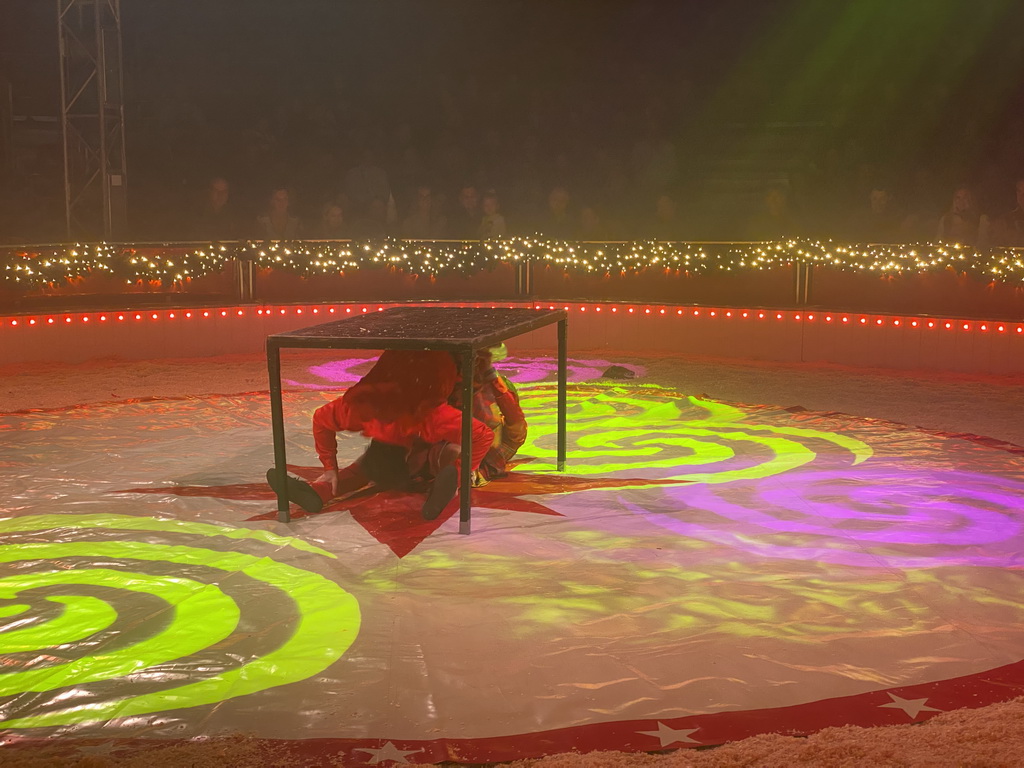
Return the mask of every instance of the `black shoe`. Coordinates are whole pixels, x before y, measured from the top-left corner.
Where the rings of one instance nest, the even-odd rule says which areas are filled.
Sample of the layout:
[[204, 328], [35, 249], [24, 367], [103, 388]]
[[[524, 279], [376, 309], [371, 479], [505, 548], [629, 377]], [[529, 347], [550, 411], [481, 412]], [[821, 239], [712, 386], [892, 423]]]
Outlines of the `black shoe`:
[[448, 504], [457, 494], [459, 482], [457, 467], [453, 464], [440, 469], [430, 489], [426, 500], [422, 508], [422, 517], [427, 520], [433, 520], [437, 518]]
[[[294, 475], [287, 473], [285, 474], [288, 499], [307, 512], [313, 514], [321, 512], [323, 505], [323, 501], [309, 483]], [[267, 482], [276, 493], [281, 494], [281, 490], [279, 486], [277, 469], [272, 468], [267, 471]]]

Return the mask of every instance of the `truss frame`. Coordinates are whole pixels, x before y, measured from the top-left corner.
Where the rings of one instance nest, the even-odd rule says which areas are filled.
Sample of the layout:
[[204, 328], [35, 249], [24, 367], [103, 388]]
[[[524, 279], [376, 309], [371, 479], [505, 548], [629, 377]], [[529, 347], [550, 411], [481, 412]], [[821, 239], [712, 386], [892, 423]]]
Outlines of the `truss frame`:
[[63, 140], [66, 226], [69, 238], [91, 238], [115, 239], [124, 234], [126, 223], [126, 196], [127, 186], [124, 117], [121, 29], [121, 0], [56, 0], [60, 59], [60, 121]]

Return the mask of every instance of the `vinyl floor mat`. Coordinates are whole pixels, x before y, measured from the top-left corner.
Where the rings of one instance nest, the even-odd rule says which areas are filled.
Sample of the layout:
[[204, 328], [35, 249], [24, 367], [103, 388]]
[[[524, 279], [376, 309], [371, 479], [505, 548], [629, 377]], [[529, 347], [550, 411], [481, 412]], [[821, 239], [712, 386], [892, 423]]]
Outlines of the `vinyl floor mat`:
[[[127, 746], [141, 739], [194, 739], [240, 732], [346, 757], [346, 764], [500, 761], [572, 750], [646, 751], [719, 744], [762, 732], [807, 733], [836, 724], [879, 725], [920, 721], [938, 712], [1010, 699], [1024, 693], [1024, 450], [979, 436], [941, 433], [840, 414], [717, 402], [669, 387], [595, 380], [603, 362], [574, 361], [569, 396], [569, 467], [555, 470], [555, 388], [540, 361], [520, 361], [516, 372], [531, 434], [511, 475], [474, 491], [472, 535], [459, 535], [455, 503], [435, 522], [421, 520], [417, 494], [365, 491], [286, 524], [277, 523], [273, 494], [261, 480], [272, 460], [267, 394], [159, 399], [0, 415], [0, 721], [7, 744], [26, 740]], [[350, 360], [322, 370], [284, 395], [289, 458], [298, 473], [319, 475], [309, 429], [311, 414], [357, 374]], [[341, 458], [356, 458], [365, 440], [340, 437]]]

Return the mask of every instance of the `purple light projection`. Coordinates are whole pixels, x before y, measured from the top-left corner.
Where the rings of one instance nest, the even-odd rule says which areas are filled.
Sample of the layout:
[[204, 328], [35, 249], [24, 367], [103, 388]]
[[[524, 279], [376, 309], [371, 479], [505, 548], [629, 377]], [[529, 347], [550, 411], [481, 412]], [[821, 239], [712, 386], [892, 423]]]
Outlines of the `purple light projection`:
[[[369, 371], [376, 357], [356, 357], [336, 360], [309, 367], [308, 371], [317, 381], [285, 380], [286, 385], [316, 390], [335, 389], [353, 384]], [[557, 360], [550, 357], [508, 357], [497, 365], [498, 370], [516, 384], [525, 384], [555, 379], [557, 372]], [[613, 363], [607, 360], [588, 360], [570, 359], [567, 363], [567, 380], [574, 383], [599, 380], [604, 372]], [[632, 371], [636, 378], [642, 377], [647, 371], [643, 366], [621, 363], [614, 364]]]
[[631, 512], [678, 534], [741, 549], [762, 556], [796, 559], [811, 559], [853, 566], [928, 567], [951, 565], [1024, 566], [1024, 483], [1004, 477], [976, 473], [891, 467], [864, 467], [851, 471], [796, 471], [777, 478], [715, 486], [700, 484], [660, 489], [664, 501], [643, 507], [627, 502]]
[[286, 380], [285, 384], [311, 389], [338, 389], [340, 384], [343, 388], [355, 383], [368, 372], [376, 358], [355, 357], [335, 360], [322, 364], [309, 367], [306, 371], [320, 381], [304, 381]]
[[[557, 359], [552, 357], [508, 357], [497, 366], [500, 372], [517, 384], [532, 383], [547, 380], [554, 380], [557, 375]], [[646, 367], [624, 363], [614, 363], [604, 360], [591, 360], [569, 359], [567, 363], [567, 377], [569, 382], [577, 383], [601, 379], [604, 371], [613, 364], [630, 370], [637, 379], [646, 373]]]

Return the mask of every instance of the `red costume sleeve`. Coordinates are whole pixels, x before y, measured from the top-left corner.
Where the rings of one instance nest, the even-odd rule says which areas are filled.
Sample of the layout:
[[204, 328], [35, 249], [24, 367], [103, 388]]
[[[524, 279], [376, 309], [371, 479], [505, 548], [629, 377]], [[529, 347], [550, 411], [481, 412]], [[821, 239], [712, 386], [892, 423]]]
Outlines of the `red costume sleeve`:
[[490, 384], [494, 392], [494, 401], [498, 406], [506, 425], [513, 424], [526, 424], [525, 416], [516, 393], [510, 389], [503, 377], [500, 376]]
[[501, 459], [501, 466], [511, 459], [525, 442], [527, 437], [527, 423], [518, 396], [500, 375], [491, 384], [494, 400], [502, 415], [501, 442], [494, 447]]
[[337, 399], [319, 408], [314, 412], [313, 421], [313, 434], [316, 451], [324, 468], [329, 469], [337, 469], [337, 445], [336, 432], [341, 431], [361, 431], [363, 426], [354, 420], [342, 397]]

